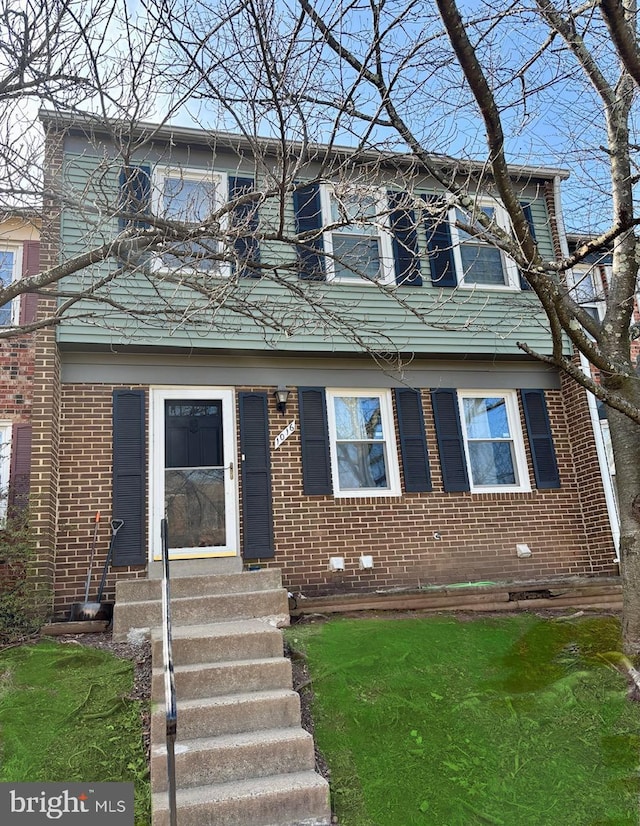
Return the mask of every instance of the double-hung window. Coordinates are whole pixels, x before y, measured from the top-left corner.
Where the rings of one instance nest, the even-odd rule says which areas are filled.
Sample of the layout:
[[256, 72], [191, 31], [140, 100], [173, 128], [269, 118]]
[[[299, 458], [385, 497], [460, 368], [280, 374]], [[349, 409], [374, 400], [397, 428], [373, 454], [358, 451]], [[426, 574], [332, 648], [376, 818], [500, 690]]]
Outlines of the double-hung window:
[[[0, 282], [3, 287], [6, 287], [19, 278], [22, 270], [22, 244], [10, 244], [4, 243], [0, 248]], [[0, 306], [0, 326], [8, 326], [18, 323], [18, 319], [19, 299], [15, 300]]]
[[[458, 276], [458, 284], [463, 287], [480, 287], [496, 289], [520, 289], [517, 265], [502, 250], [488, 243], [482, 236], [483, 228], [474, 216], [457, 207], [452, 207], [449, 211], [454, 259]], [[506, 211], [496, 203], [483, 202], [477, 208], [491, 221], [505, 231], [509, 231], [509, 221]], [[478, 231], [478, 235], [466, 231], [457, 224], [463, 224]]]
[[459, 400], [466, 457], [468, 467], [471, 490], [476, 492], [529, 491], [530, 487], [516, 391], [489, 392], [459, 391]]
[[324, 233], [324, 248], [327, 255], [327, 279], [346, 282], [362, 280], [387, 284], [393, 283], [395, 279], [391, 236], [388, 223], [388, 209], [386, 193], [377, 189], [347, 185], [332, 184], [321, 187], [321, 199], [324, 225], [332, 227]]
[[226, 202], [228, 182], [226, 174], [207, 170], [185, 169], [174, 167], [156, 168], [154, 189], [157, 214], [173, 222], [184, 225], [187, 230], [192, 229], [198, 234], [198, 240], [173, 241], [161, 257], [161, 266], [165, 269], [199, 271], [221, 275], [228, 275], [228, 266], [221, 261], [222, 244], [215, 233], [208, 237], [198, 231]]
[[354, 390], [327, 390], [327, 399], [332, 468], [335, 496], [358, 496], [399, 495], [400, 484], [390, 391]]
[[605, 299], [602, 269], [600, 265], [592, 265], [584, 264], [573, 267], [573, 278], [574, 286], [572, 294], [576, 302], [598, 322], [604, 317], [605, 305]]

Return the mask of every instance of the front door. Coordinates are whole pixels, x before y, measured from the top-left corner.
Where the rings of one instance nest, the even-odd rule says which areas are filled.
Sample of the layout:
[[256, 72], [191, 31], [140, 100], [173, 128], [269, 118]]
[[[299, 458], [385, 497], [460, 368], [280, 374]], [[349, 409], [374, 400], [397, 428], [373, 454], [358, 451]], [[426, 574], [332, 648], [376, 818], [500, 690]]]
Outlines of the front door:
[[153, 522], [152, 531], [155, 560], [160, 558], [159, 535], [157, 528], [163, 515], [167, 518], [170, 557], [176, 559], [228, 556], [237, 555], [236, 488], [234, 466], [234, 438], [233, 393], [229, 390], [212, 391], [207, 388], [178, 388], [152, 390], [153, 420]]

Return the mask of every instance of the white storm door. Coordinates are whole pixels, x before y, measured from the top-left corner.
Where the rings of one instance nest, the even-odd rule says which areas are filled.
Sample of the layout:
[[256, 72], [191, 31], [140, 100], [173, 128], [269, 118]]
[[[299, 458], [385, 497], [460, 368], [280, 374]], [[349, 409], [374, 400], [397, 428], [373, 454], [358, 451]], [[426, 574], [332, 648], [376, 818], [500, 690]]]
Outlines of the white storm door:
[[163, 516], [167, 519], [170, 558], [181, 559], [238, 555], [237, 526], [237, 492], [235, 462], [234, 394], [232, 390], [203, 388], [152, 389], [153, 420], [152, 439], [152, 529], [154, 560], [161, 556], [159, 523]]

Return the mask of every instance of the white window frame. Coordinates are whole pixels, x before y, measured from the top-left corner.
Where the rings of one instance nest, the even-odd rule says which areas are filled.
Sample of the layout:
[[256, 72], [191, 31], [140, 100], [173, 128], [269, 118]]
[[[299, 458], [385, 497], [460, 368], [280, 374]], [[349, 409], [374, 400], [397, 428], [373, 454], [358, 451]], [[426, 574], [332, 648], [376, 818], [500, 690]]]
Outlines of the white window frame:
[[[603, 276], [609, 283], [610, 277], [610, 267], [603, 264], [591, 264], [582, 263], [576, 265], [572, 270], [572, 275], [573, 287], [572, 291], [574, 300], [583, 308], [587, 310], [591, 309], [595, 310], [598, 320], [602, 321], [604, 317], [606, 308], [606, 302], [604, 294], [604, 287]], [[582, 284], [587, 277], [592, 285], [593, 299], [589, 299], [581, 300], [579, 292]], [[594, 283], [594, 278], [598, 278], [598, 284]], [[597, 298], [599, 294], [602, 298]]]
[[12, 444], [12, 423], [4, 421], [0, 421], [0, 524], [5, 520], [7, 511], [10, 479], [10, 475]]
[[[465, 455], [471, 493], [530, 492], [531, 486], [528, 468], [517, 393], [515, 390], [458, 390], [458, 400]], [[474, 485], [464, 409], [464, 398], [494, 398], [496, 397], [504, 398], [511, 441], [513, 446], [514, 469], [517, 479], [516, 484], [506, 485]], [[502, 441], [499, 439], [489, 439], [486, 441]]]
[[[334, 496], [338, 498], [369, 497], [385, 497], [401, 495], [400, 477], [391, 394], [391, 390], [339, 388], [326, 390], [326, 396], [328, 419], [331, 462]], [[388, 487], [382, 488], [340, 489], [337, 448], [337, 435], [334, 400], [341, 397], [377, 397], [380, 401], [380, 407], [384, 440], [386, 466]]]
[[[13, 260], [12, 283], [18, 280], [22, 277], [23, 258], [23, 242], [18, 242], [2, 241], [0, 244], [0, 251], [5, 252], [12, 252], [14, 257]], [[20, 297], [17, 297], [11, 301], [11, 315], [9, 324], [0, 326], [14, 326], [19, 324], [20, 306]]]
[[[454, 259], [458, 285], [461, 289], [476, 290], [506, 291], [511, 292], [521, 290], [517, 264], [501, 249], [479, 239], [477, 243], [498, 250], [500, 257], [504, 279], [504, 284], [465, 283], [463, 261], [462, 263], [461, 246], [465, 241], [460, 241], [460, 231], [456, 225], [457, 217], [456, 210], [461, 208], [453, 205], [448, 209], [448, 218], [450, 226]], [[476, 203], [480, 210], [484, 207], [491, 207], [494, 211], [494, 219], [496, 224], [506, 232], [511, 233], [511, 225], [507, 211], [497, 202], [488, 198], [477, 198]]]
[[[380, 253], [380, 276], [374, 282], [355, 273], [350, 277], [336, 276], [333, 258], [333, 241], [332, 230], [324, 230], [323, 235], [324, 252], [328, 255], [325, 259], [326, 263], [326, 280], [336, 283], [361, 284], [372, 283], [388, 286], [395, 283], [395, 271], [387, 192], [379, 188], [354, 184], [352, 188], [354, 192], [361, 192], [364, 196], [371, 197], [375, 200], [377, 218], [374, 225], [376, 227]], [[331, 207], [331, 198], [340, 187], [348, 191], [350, 187], [346, 184], [321, 184], [320, 193], [323, 227], [333, 223]]]
[[[206, 181], [215, 183], [217, 198], [215, 205], [216, 209], [221, 209], [228, 200], [228, 173], [215, 170], [191, 167], [163, 166], [159, 165], [154, 168], [152, 175], [152, 201], [155, 213], [159, 216], [164, 216], [166, 212], [166, 206], [164, 200], [164, 182], [166, 178], [178, 177], [184, 180], [200, 182]], [[188, 265], [177, 268], [166, 266], [160, 253], [154, 260], [154, 268], [158, 271], [183, 273], [188, 274], [198, 272], [197, 268]], [[206, 271], [208, 275], [225, 278], [229, 277], [231, 273], [231, 264], [221, 261], [216, 269]], [[224, 214], [219, 222], [222, 232], [226, 229], [228, 217]], [[222, 252], [223, 244], [219, 241], [217, 245], [218, 251]]]

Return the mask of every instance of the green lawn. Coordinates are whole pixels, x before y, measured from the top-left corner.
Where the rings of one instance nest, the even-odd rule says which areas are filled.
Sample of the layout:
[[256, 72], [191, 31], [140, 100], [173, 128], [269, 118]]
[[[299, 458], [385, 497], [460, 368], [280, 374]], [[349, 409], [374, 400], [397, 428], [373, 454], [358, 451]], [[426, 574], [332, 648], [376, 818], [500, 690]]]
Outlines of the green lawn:
[[605, 665], [599, 654], [619, 649], [619, 625], [614, 618], [588, 618], [560, 622], [524, 615], [516, 617], [465, 621], [444, 617], [409, 619], [344, 619], [292, 627], [287, 633], [290, 644], [307, 655], [315, 698], [313, 709], [318, 745], [330, 765], [333, 803], [342, 826], [468, 826], [491, 824], [510, 826], [638, 826], [638, 780], [640, 707], [627, 701], [625, 679]]
[[84, 646], [45, 641], [33, 645], [25, 645], [0, 651], [0, 781], [63, 782], [103, 782], [126, 781], [135, 783], [135, 826], [147, 826], [151, 823], [147, 764], [143, 746], [140, 704], [128, 698], [133, 685], [133, 664], [104, 651]]

